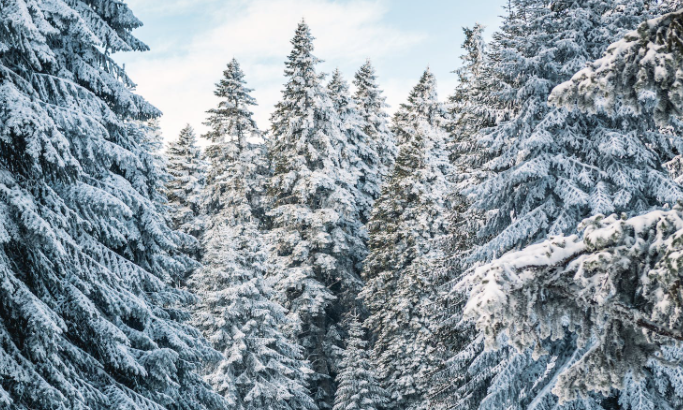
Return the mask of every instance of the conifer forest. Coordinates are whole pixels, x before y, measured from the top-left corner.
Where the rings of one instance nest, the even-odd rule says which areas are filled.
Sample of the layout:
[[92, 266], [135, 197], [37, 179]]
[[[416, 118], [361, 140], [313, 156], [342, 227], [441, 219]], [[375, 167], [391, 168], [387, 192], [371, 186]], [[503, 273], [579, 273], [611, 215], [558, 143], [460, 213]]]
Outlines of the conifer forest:
[[281, 56], [282, 91], [267, 124], [256, 123], [253, 111], [258, 103], [240, 58], [225, 57], [224, 71], [215, 73], [216, 105], [205, 113], [204, 123], [188, 125], [177, 135], [162, 135], [159, 110], [141, 95], [116, 53], [149, 50], [133, 32], [142, 25], [128, 0], [0, 0], [0, 410], [683, 410], [683, 3], [679, 0], [508, 0], [498, 28], [475, 23], [462, 29], [465, 41], [444, 52], [460, 53], [461, 66], [453, 68], [458, 85], [447, 95], [437, 94], [437, 78], [426, 62], [399, 107], [388, 108], [381, 74], [370, 57], [353, 75], [322, 71], [314, 33], [306, 19], [291, 27], [290, 54]]

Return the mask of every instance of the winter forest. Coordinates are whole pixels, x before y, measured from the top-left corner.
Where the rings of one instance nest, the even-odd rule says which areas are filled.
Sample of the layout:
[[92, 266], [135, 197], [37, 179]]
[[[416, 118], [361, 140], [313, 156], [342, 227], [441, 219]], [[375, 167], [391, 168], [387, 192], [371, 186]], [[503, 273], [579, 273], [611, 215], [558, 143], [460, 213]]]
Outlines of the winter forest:
[[283, 55], [285, 82], [267, 128], [257, 126], [252, 109], [258, 104], [239, 60], [227, 58], [214, 92], [219, 103], [205, 114], [206, 134], [189, 125], [165, 145], [158, 120], [162, 113], [136, 92], [135, 82], [112, 55], [149, 49], [132, 31], [143, 25], [124, 0], [0, 0], [0, 409], [21, 410], [683, 410], [683, 9], [678, 0], [508, 0], [501, 25], [489, 37], [483, 24], [464, 26], [456, 88], [447, 96], [438, 95], [435, 74], [427, 67], [401, 105], [389, 114], [380, 76], [370, 59], [350, 78], [320, 70], [314, 33], [304, 19], [292, 29], [290, 55]]

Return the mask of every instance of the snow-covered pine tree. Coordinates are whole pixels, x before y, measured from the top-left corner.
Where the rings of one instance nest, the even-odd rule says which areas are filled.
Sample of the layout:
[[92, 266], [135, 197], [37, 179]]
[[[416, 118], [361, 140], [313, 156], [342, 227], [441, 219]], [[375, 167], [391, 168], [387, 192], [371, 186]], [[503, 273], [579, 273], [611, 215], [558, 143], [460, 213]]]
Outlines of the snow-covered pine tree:
[[555, 87], [550, 97], [551, 103], [572, 107], [576, 106], [580, 109], [596, 113], [606, 108], [613, 108], [618, 100], [620, 104], [628, 105], [638, 113], [644, 107], [654, 107], [655, 118], [660, 124], [667, 125], [672, 115], [681, 115], [680, 108], [683, 101], [683, 91], [680, 80], [680, 68], [683, 63], [683, 49], [681, 45], [683, 17], [683, 10], [673, 12], [641, 24], [638, 29], [627, 34], [608, 48], [603, 57], [593, 62], [577, 73], [568, 81]]
[[191, 284], [201, 301], [196, 307], [194, 323], [202, 330], [215, 349], [223, 353], [224, 359], [211, 365], [206, 371], [206, 379], [228, 402], [228, 408], [239, 410], [317, 409], [306, 384], [313, 370], [304, 358], [302, 348], [289, 340], [281, 330], [291, 325], [286, 310], [271, 299], [273, 290], [264, 277], [266, 254], [263, 240], [244, 198], [243, 190], [240, 203], [231, 203], [226, 205], [225, 211], [213, 216], [213, 227], [206, 235], [204, 266], [192, 277]]
[[[463, 28], [465, 39], [462, 46], [465, 53], [461, 56], [462, 66], [455, 71], [458, 78], [458, 84], [453, 95], [449, 97], [450, 120], [447, 124], [449, 135], [449, 154], [454, 167], [453, 175], [454, 187], [450, 193], [451, 209], [449, 215], [449, 234], [443, 240], [446, 257], [433, 271], [439, 281], [456, 283], [471, 266], [467, 256], [486, 241], [477, 235], [485, 220], [485, 214], [470, 208], [472, 201], [460, 192], [466, 188], [482, 182], [487, 174], [481, 169], [486, 160], [486, 153], [475, 143], [474, 135], [483, 128], [494, 124], [505, 115], [505, 109], [494, 105], [491, 98], [491, 91], [496, 89], [495, 77], [489, 75], [489, 54], [483, 38], [484, 25], [476, 24], [471, 28]], [[443, 368], [434, 374], [430, 396], [430, 403], [433, 408], [444, 409], [459, 408], [466, 409], [475, 408], [484, 396], [493, 373], [489, 372], [469, 372], [474, 360], [484, 347], [483, 340], [472, 321], [462, 321], [462, 310], [468, 297], [459, 292], [451, 292], [452, 284], [442, 288], [437, 306], [441, 310], [433, 317], [440, 325], [437, 335], [440, 354], [444, 361]], [[498, 352], [491, 352], [486, 354], [488, 360], [498, 355]]]
[[306, 385], [311, 372], [309, 364], [303, 359], [301, 347], [290, 341], [282, 331], [291, 325], [286, 310], [276, 302], [272, 301], [273, 291], [265, 276], [266, 247], [261, 229], [263, 209], [261, 202], [267, 171], [265, 153], [259, 141], [260, 134], [249, 107], [257, 104], [247, 87], [239, 64], [234, 58], [228, 65], [214, 93], [221, 99], [218, 108], [209, 111], [210, 115], [206, 123], [211, 128], [205, 136], [213, 142], [207, 149], [207, 156], [211, 161], [211, 169], [207, 178], [203, 207], [207, 229], [202, 238], [205, 251], [202, 261], [205, 266], [192, 276], [191, 285], [200, 298], [200, 303], [196, 305], [194, 322], [216, 349], [224, 354], [224, 359], [206, 369], [207, 379], [214, 388], [227, 399], [231, 408], [242, 410], [273, 409], [316, 409]]
[[374, 141], [381, 166], [380, 170], [381, 182], [385, 182], [390, 176], [397, 153], [396, 140], [390, 128], [389, 116], [384, 109], [388, 106], [380, 88], [378, 84], [374, 68], [368, 59], [355, 75], [353, 83], [356, 87], [356, 91], [353, 97], [359, 113], [364, 120], [364, 126], [363, 131]]
[[340, 372], [337, 376], [338, 387], [335, 396], [335, 402], [333, 410], [379, 410], [387, 403], [386, 393], [380, 386], [368, 351], [367, 343], [364, 338], [364, 331], [358, 318], [355, 314], [350, 321], [346, 346], [340, 366]]
[[188, 315], [177, 305], [193, 299], [188, 293], [169, 285], [183, 278], [194, 263], [176, 252], [185, 235], [168, 229], [159, 201], [164, 171], [158, 167], [158, 156], [148, 150], [154, 145], [153, 136], [140, 122], [160, 115], [157, 110], [132, 91], [133, 83], [111, 57], [111, 53], [148, 49], [130, 33], [142, 24], [121, 1], [67, 1], [3, 0], [0, 4], [0, 221], [0, 407], [20, 410], [183, 409], [220, 409], [227, 404], [194, 372], [200, 361], [217, 356], [196, 330], [182, 323]]
[[450, 171], [446, 145], [446, 133], [443, 127], [447, 109], [438, 101], [434, 75], [427, 69], [395, 116], [393, 129], [399, 140], [399, 151], [393, 172], [376, 203], [368, 226], [370, 233], [370, 254], [366, 260], [363, 275], [367, 283], [361, 295], [371, 313], [367, 321], [374, 342], [373, 354], [382, 386], [389, 395], [388, 409], [427, 409], [427, 394], [430, 384], [430, 377], [438, 365], [432, 338], [436, 323], [432, 321], [431, 312], [437, 292], [430, 270], [434, 261], [442, 256], [439, 238], [447, 232], [445, 214], [448, 209], [446, 194], [450, 188], [446, 176]]
[[[380, 194], [382, 180], [381, 173], [382, 166], [377, 150], [377, 143], [364, 132], [371, 127], [360, 114], [354, 101], [350, 96], [348, 83], [344, 79], [337, 68], [333, 73], [330, 81], [327, 86], [328, 93], [339, 116], [342, 126], [342, 131], [345, 135], [346, 144], [343, 151], [344, 166], [355, 180], [354, 191], [358, 195], [356, 199], [360, 220], [364, 224], [369, 220], [373, 204], [376, 199]], [[362, 239], [367, 242], [367, 235], [363, 229]]]
[[[669, 177], [660, 164], [674, 152], [670, 139], [663, 133], [657, 132], [651, 117], [634, 116], [631, 111], [623, 110], [614, 118], [585, 115], [577, 112], [550, 107], [546, 102], [550, 89], [556, 84], [567, 79], [588, 60], [600, 55], [612, 40], [634, 26], [650, 12], [645, 2], [607, 1], [548, 2], [537, 0], [513, 0], [511, 13], [492, 48], [499, 49], [492, 61], [492, 74], [502, 86], [492, 90], [498, 106], [508, 107], [509, 118], [479, 132], [477, 138], [492, 159], [485, 164], [485, 170], [492, 173], [484, 182], [467, 191], [475, 201], [472, 209], [487, 213], [487, 224], [481, 236], [493, 238], [472, 253], [471, 261], [492, 259], [506, 251], [540, 240], [549, 234], [571, 232], [583, 217], [604, 212], [640, 212], [653, 206], [677, 200], [683, 192]], [[557, 405], [557, 398], [551, 394], [558, 372], [584, 355], [587, 350], [577, 347], [573, 337], [568, 336], [555, 342], [543, 341], [535, 353], [543, 349], [548, 353], [539, 357], [530, 350], [517, 354], [502, 353], [494, 361], [486, 357], [487, 353], [466, 352], [467, 356], [477, 355], [469, 369], [470, 374], [495, 374], [479, 409], [493, 409], [513, 405], [531, 409], [546, 409]], [[614, 405], [614, 396], [604, 402], [601, 396], [586, 396], [570, 404], [577, 408], [598, 408]], [[653, 384], [648, 382], [651, 394], [659, 395]], [[666, 404], [666, 396], [662, 394], [658, 399]]]
[[207, 175], [202, 205], [205, 213], [210, 218], [207, 222], [207, 230], [211, 230], [213, 222], [222, 222], [222, 218], [214, 217], [225, 209], [231, 213], [241, 206], [247, 207], [256, 219], [262, 220], [264, 211], [263, 200], [266, 181], [269, 173], [263, 137], [254, 120], [250, 107], [256, 105], [256, 101], [251, 95], [252, 90], [246, 87], [243, 72], [237, 60], [233, 59], [228, 65], [214, 93], [220, 100], [217, 108], [207, 111], [210, 115], [205, 123], [210, 129], [203, 137], [212, 142], [205, 150], [205, 158], [210, 162], [211, 168]]
[[207, 164], [202, 158], [202, 153], [197, 144], [197, 139], [194, 129], [188, 124], [180, 132], [178, 139], [168, 144], [166, 155], [166, 166], [171, 178], [167, 183], [166, 189], [171, 215], [171, 222], [174, 229], [180, 230], [193, 236], [198, 237], [204, 229], [200, 216], [201, 198], [205, 183]]
[[[579, 344], [590, 347], [582, 358], [560, 370], [553, 391], [565, 402], [594, 391], [609, 395], [614, 387], [623, 390], [621, 405], [625, 408], [634, 407], [630, 402], [644, 399], [642, 393], [635, 396], [633, 386], [646, 385], [648, 377], [667, 402], [655, 402], [652, 408], [679, 408], [683, 403], [683, 394], [672, 386], [680, 385], [680, 367], [675, 363], [681, 359], [683, 308], [679, 291], [675, 290], [681, 271], [681, 235], [683, 231], [683, 208], [677, 204], [673, 210], [657, 210], [628, 219], [614, 215], [606, 217], [601, 215], [585, 220], [579, 228], [579, 235], [556, 236], [517, 252], [511, 252], [491, 263], [478, 268], [462, 285], [473, 288], [465, 311], [485, 334], [488, 342], [494, 345], [504, 332], [519, 349], [534, 347], [536, 341], [565, 335], [564, 322], [574, 323]], [[657, 370], [666, 369], [669, 374], [661, 375]]]
[[[475, 199], [474, 208], [490, 213], [483, 235], [493, 235], [492, 239], [475, 254], [476, 259], [491, 259], [510, 249], [518, 248], [546, 236], [573, 230], [584, 217], [603, 212], [622, 211], [638, 213], [654, 205], [676, 201], [681, 196], [681, 189], [669, 179], [660, 164], [672, 152], [669, 136], [649, 130], [657, 129], [647, 116], [634, 116], [629, 110], [622, 110], [615, 119], [592, 116], [549, 106], [547, 100], [551, 88], [564, 80], [594, 56], [599, 56], [614, 38], [618, 38], [628, 29], [637, 25], [648, 12], [646, 1], [631, 2], [586, 0], [570, 4], [560, 0], [548, 8], [546, 2], [538, 0], [512, 1], [524, 18], [514, 20], [512, 30], [519, 31], [522, 25], [524, 34], [509, 36], [501, 46], [505, 49], [494, 70], [506, 87], [496, 94], [502, 103], [517, 104], [516, 113], [508, 120], [483, 130], [478, 135], [479, 142], [493, 157], [484, 167], [492, 173], [484, 182], [467, 191]], [[528, 41], [529, 35], [539, 37], [534, 41]], [[531, 72], [525, 64], [534, 64]], [[552, 29], [545, 25], [552, 20]], [[566, 42], [570, 34], [573, 41]]]
[[313, 54], [313, 38], [307, 25], [303, 21], [298, 27], [292, 43], [293, 49], [286, 63], [285, 73], [288, 80], [272, 119], [272, 139], [269, 145], [269, 156], [273, 172], [268, 189], [270, 262], [271, 274], [277, 281], [276, 289], [282, 302], [298, 323], [294, 331], [315, 371], [312, 384], [318, 406], [323, 409], [333, 407], [334, 377], [342, 351], [340, 322], [344, 314], [351, 312], [357, 305], [356, 296], [362, 286], [359, 270], [366, 253], [356, 198], [361, 197], [354, 186], [357, 180], [345, 162], [344, 150], [351, 145], [342, 129], [341, 121], [315, 67], [319, 61]]

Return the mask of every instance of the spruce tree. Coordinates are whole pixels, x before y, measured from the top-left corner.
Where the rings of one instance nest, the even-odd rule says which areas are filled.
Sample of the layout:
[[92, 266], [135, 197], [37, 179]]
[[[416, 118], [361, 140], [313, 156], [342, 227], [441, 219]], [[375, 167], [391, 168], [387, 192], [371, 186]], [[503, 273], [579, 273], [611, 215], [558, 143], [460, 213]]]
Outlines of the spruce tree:
[[389, 116], [384, 109], [388, 106], [380, 88], [378, 84], [374, 68], [368, 59], [355, 75], [353, 83], [357, 87], [353, 98], [356, 104], [359, 113], [364, 121], [363, 131], [374, 141], [381, 165], [380, 169], [381, 183], [385, 182], [390, 175], [397, 154], [396, 139], [391, 130]]
[[318, 406], [323, 409], [332, 407], [334, 388], [334, 378], [341, 355], [343, 329], [338, 326], [344, 314], [353, 310], [357, 305], [355, 298], [362, 285], [359, 275], [360, 265], [366, 254], [357, 200], [360, 196], [355, 187], [357, 178], [346, 163], [345, 148], [353, 149], [332, 101], [314, 68], [319, 61], [313, 54], [313, 39], [307, 26], [303, 21], [298, 27], [292, 43], [293, 49], [286, 63], [285, 75], [288, 79], [282, 97], [272, 117], [272, 141], [269, 145], [272, 173], [268, 188], [268, 205], [271, 276], [276, 279], [279, 299], [291, 313], [297, 324], [293, 330], [314, 369], [313, 388]]
[[205, 156], [212, 166], [207, 174], [202, 206], [205, 214], [209, 216], [206, 229], [210, 231], [214, 221], [221, 222], [221, 218], [214, 217], [224, 210], [231, 212], [243, 205], [249, 208], [257, 219], [263, 219], [264, 208], [263, 204], [265, 184], [269, 173], [263, 137], [254, 120], [250, 107], [255, 106], [257, 101], [250, 94], [253, 90], [247, 88], [243, 72], [237, 60], [233, 59], [227, 66], [222, 78], [216, 86], [215, 94], [220, 100], [218, 107], [208, 111], [209, 117], [205, 123], [210, 130], [203, 136], [212, 143], [206, 148]]
[[[473, 289], [465, 310], [467, 316], [475, 320], [490, 344], [495, 345], [503, 332], [519, 350], [535, 346], [536, 341], [554, 337], [564, 337], [563, 321], [574, 325], [578, 345], [590, 347], [581, 358], [560, 369], [553, 391], [564, 403], [595, 391], [609, 396], [614, 388], [621, 390], [620, 404], [625, 408], [642, 408], [647, 401], [653, 406], [644, 408], [680, 407], [683, 397], [679, 390], [680, 380], [675, 374], [681, 371], [677, 364], [681, 357], [679, 342], [683, 341], [681, 301], [677, 292], [671, 292], [671, 284], [680, 280], [680, 235], [683, 230], [682, 208], [677, 204], [673, 210], [657, 210], [628, 219], [616, 215], [591, 217], [581, 224], [578, 235], [556, 236], [517, 252], [511, 252], [491, 263], [478, 268], [464, 283]], [[651, 391], [661, 394], [667, 400], [657, 399]]]
[[202, 237], [205, 253], [202, 260], [204, 265], [192, 278], [191, 285], [201, 299], [195, 310], [195, 322], [216, 350], [223, 353], [224, 359], [206, 368], [206, 378], [215, 389], [226, 398], [232, 408], [242, 410], [273, 409], [316, 409], [307, 389], [307, 381], [311, 372], [309, 364], [302, 358], [302, 348], [289, 340], [281, 330], [291, 325], [284, 307], [271, 300], [274, 291], [264, 277], [267, 254], [262, 231], [263, 212], [261, 203], [267, 171], [263, 147], [257, 142], [260, 135], [249, 107], [257, 104], [247, 87], [239, 63], [234, 59], [229, 63], [214, 93], [221, 99], [218, 108], [210, 110], [207, 123], [211, 130], [205, 135], [213, 142], [207, 149], [207, 156], [211, 161], [211, 169], [207, 178], [203, 207], [207, 229]]
[[[654, 205], [675, 201], [681, 197], [681, 190], [668, 176], [660, 164], [673, 153], [669, 136], [658, 131], [652, 120], [623, 111], [614, 119], [586, 115], [573, 111], [549, 106], [547, 100], [552, 87], [567, 79], [590, 59], [601, 54], [613, 40], [637, 25], [647, 11], [645, 2], [594, 1], [587, 0], [571, 4], [560, 1], [549, 8], [541, 0], [520, 0], [515, 2], [517, 17], [510, 20], [510, 36], [502, 40], [501, 60], [495, 62], [495, 71], [505, 86], [496, 96], [502, 102], [517, 105], [511, 118], [478, 133], [478, 141], [493, 158], [484, 166], [491, 173], [487, 180], [467, 191], [475, 200], [473, 208], [490, 213], [483, 234], [492, 236], [488, 243], [476, 252], [475, 258], [492, 259], [505, 252], [545, 238], [549, 234], [572, 232], [584, 217], [600, 213], [620, 212], [639, 213]], [[583, 33], [567, 42], [568, 35]], [[534, 64], [531, 72], [525, 64]]]
[[[369, 127], [361, 116], [355, 103], [350, 96], [348, 83], [344, 80], [338, 68], [333, 73], [330, 81], [327, 86], [328, 93], [339, 116], [347, 144], [343, 150], [344, 166], [355, 180], [354, 185], [357, 195], [355, 199], [358, 209], [360, 220], [363, 224], [369, 219], [373, 203], [380, 194], [381, 184], [381, 170], [382, 166], [377, 150], [377, 143], [363, 131]], [[366, 236], [363, 232], [363, 239], [367, 240]]]
[[149, 150], [156, 145], [153, 130], [143, 124], [161, 113], [132, 91], [134, 84], [110, 56], [114, 52], [147, 50], [130, 32], [142, 24], [122, 1], [61, 1], [7, 0], [0, 3], [0, 239], [0, 407], [22, 410], [181, 409], [220, 409], [226, 404], [195, 372], [199, 362], [217, 356], [195, 330], [183, 323], [188, 315], [179, 305], [193, 299], [190, 294], [173, 286], [195, 265], [177, 252], [186, 235], [170, 230], [165, 223], [160, 191], [165, 172], [159, 166], [159, 156]]
[[[635, 213], [679, 198], [682, 192], [660, 165], [677, 151], [665, 133], [659, 132], [649, 116], [634, 116], [624, 109], [615, 118], [585, 115], [579, 112], [551, 107], [547, 103], [548, 94], [554, 85], [567, 79], [588, 60], [601, 53], [612, 40], [637, 24], [649, 11], [645, 2], [591, 1], [548, 3], [535, 0], [513, 0], [511, 12], [492, 46], [490, 75], [495, 77], [493, 89], [494, 105], [504, 109], [504, 116], [494, 125], [476, 132], [477, 142], [491, 159], [483, 167], [488, 174], [483, 182], [465, 191], [473, 201], [472, 211], [487, 213], [487, 222], [479, 237], [486, 242], [471, 253], [469, 263], [490, 260], [511, 249], [522, 247], [554, 234], [572, 233], [583, 218], [595, 214], [617, 212]], [[558, 340], [537, 341], [536, 349], [516, 353], [507, 346], [493, 354], [469, 346], [456, 355], [473, 358], [467, 370], [471, 376], [495, 374], [485, 386], [485, 398], [472, 406], [482, 409], [495, 409], [513, 405], [536, 410], [557, 406], [557, 397], [551, 393], [559, 371], [585, 355], [588, 347], [577, 345], [574, 335], [569, 334]], [[576, 408], [598, 409], [614, 406], [618, 398], [589, 395], [567, 404]], [[648, 394], [653, 394], [666, 404], [666, 398], [650, 385]]]
[[340, 364], [340, 372], [337, 377], [338, 388], [336, 392], [334, 410], [380, 410], [387, 402], [386, 393], [379, 385], [367, 348], [367, 343], [364, 339], [364, 332], [358, 317], [354, 315], [351, 320], [349, 327], [349, 334], [344, 352], [343, 359]]
[[197, 139], [194, 129], [188, 124], [181, 131], [177, 140], [172, 142], [168, 145], [166, 153], [167, 163], [167, 170], [171, 177], [166, 186], [168, 200], [171, 208], [171, 222], [173, 228], [198, 237], [204, 228], [200, 217], [201, 197], [204, 187], [207, 169], [207, 164], [202, 158], [202, 151], [197, 145]]
[[263, 241], [255, 223], [249, 220], [251, 212], [240, 204], [231, 203], [226, 206], [232, 210], [213, 216], [213, 227], [207, 234], [203, 267], [193, 276], [191, 284], [196, 291], [200, 301], [195, 310], [195, 323], [204, 333], [215, 349], [223, 353], [224, 358], [206, 369], [206, 380], [228, 401], [228, 408], [240, 410], [283, 409], [317, 409], [307, 387], [307, 382], [312, 372], [308, 363], [303, 358], [302, 348], [289, 340], [280, 329], [290, 326], [286, 310], [272, 299], [272, 288], [264, 278], [264, 272], [266, 255]]
[[[468, 297], [461, 292], [450, 292], [453, 286], [472, 265], [467, 257], [486, 240], [477, 236], [485, 221], [485, 213], [471, 209], [472, 200], [460, 192], [483, 181], [487, 174], [482, 168], [487, 158], [486, 152], [476, 144], [475, 134], [483, 128], [494, 125], [505, 111], [492, 103], [490, 93], [496, 86], [488, 72], [490, 68], [488, 48], [483, 39], [484, 26], [476, 24], [471, 28], [462, 28], [465, 39], [462, 46], [464, 53], [461, 57], [462, 65], [455, 72], [458, 78], [458, 84], [453, 95], [449, 97], [450, 120], [447, 124], [449, 136], [449, 153], [453, 167], [454, 189], [448, 193], [451, 204], [449, 218], [449, 233], [443, 239], [445, 258], [433, 271], [437, 279], [450, 283], [441, 290], [434, 318], [440, 324], [437, 334], [439, 353], [444, 362], [441, 368], [433, 375], [430, 393], [430, 404], [435, 408], [441, 409], [460, 408], [467, 409], [476, 407], [485, 394], [492, 376], [491, 372], [469, 372], [468, 368], [473, 365], [472, 360], [477, 357], [471, 353], [483, 351], [483, 340], [472, 321], [463, 321], [461, 312]], [[486, 359], [497, 356], [499, 352], [489, 352]]]
[[371, 313], [367, 321], [374, 342], [373, 354], [382, 386], [389, 395], [388, 409], [428, 409], [427, 396], [431, 375], [438, 365], [433, 338], [436, 324], [432, 320], [432, 309], [437, 293], [437, 285], [430, 274], [434, 262], [443, 256], [438, 239], [447, 232], [446, 213], [448, 206], [446, 195], [450, 187], [446, 177], [450, 171], [446, 145], [446, 134], [444, 128], [446, 109], [437, 99], [436, 80], [428, 69], [409, 95], [407, 104], [402, 104], [394, 119], [394, 130], [399, 142], [399, 152], [392, 175], [375, 204], [371, 220], [368, 225], [370, 233], [370, 253], [365, 263], [363, 274], [367, 283], [361, 295]]

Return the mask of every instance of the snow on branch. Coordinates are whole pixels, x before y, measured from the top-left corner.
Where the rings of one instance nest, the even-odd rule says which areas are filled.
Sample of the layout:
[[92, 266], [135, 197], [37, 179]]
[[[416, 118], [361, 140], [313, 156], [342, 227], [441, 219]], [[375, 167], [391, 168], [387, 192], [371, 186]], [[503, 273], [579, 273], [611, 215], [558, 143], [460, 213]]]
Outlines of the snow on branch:
[[475, 269], [458, 284], [460, 289], [469, 291], [469, 300], [465, 308], [465, 320], [473, 319], [486, 338], [488, 347], [494, 347], [502, 334], [506, 334], [517, 349], [535, 347], [535, 355], [544, 354], [540, 341], [562, 338], [567, 330], [576, 333], [579, 345], [589, 347], [583, 357], [562, 372], [553, 391], [564, 403], [591, 391], [607, 394], [613, 388], [622, 388], [625, 375], [643, 375], [643, 367], [653, 360], [663, 361], [662, 348], [683, 341], [683, 207], [677, 206], [672, 210], [657, 210], [629, 219], [614, 215], [593, 217], [581, 223], [578, 235], [556, 236], [522, 250], [508, 253], [493, 262]]
[[550, 103], [559, 106], [577, 107], [583, 111], [596, 112], [606, 109], [613, 109], [617, 101], [638, 112], [645, 109], [654, 111], [655, 119], [661, 124], [667, 124], [672, 115], [681, 115], [683, 96], [683, 9], [645, 22], [622, 39], [609, 47], [602, 58], [591, 63], [585, 68], [574, 75], [570, 80], [555, 87], [549, 98]]

